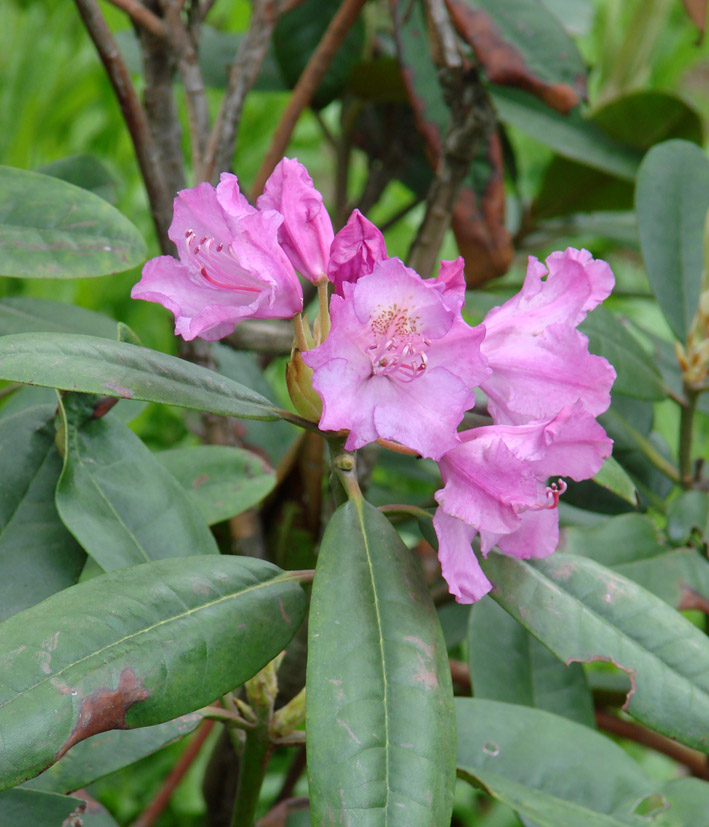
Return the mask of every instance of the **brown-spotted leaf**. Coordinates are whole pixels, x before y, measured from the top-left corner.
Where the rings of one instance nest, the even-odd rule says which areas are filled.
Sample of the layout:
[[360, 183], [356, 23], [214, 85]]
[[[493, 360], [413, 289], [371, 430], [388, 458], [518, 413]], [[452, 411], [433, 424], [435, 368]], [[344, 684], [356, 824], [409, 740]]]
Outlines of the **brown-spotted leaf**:
[[581, 101], [586, 95], [586, 75], [583, 60], [574, 43], [554, 16], [537, 0], [506, 0], [505, 4], [494, 0], [445, 0], [459, 32], [472, 46], [488, 78], [494, 83], [517, 87], [535, 95], [556, 111], [566, 113]]

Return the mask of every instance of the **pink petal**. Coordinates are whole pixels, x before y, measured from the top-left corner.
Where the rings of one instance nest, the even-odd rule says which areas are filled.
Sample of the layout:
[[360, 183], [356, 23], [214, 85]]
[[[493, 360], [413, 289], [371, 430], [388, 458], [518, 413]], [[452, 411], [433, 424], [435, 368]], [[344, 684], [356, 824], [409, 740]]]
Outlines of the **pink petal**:
[[323, 204], [321, 194], [314, 188], [312, 180], [304, 166], [295, 159], [284, 158], [280, 161], [267, 181], [263, 193], [257, 200], [259, 210], [272, 209], [282, 214], [284, 220], [279, 232], [279, 242], [295, 269], [312, 282], [316, 282], [326, 275], [331, 245], [334, 237], [330, 218]]
[[439, 546], [438, 553], [443, 576], [448, 584], [450, 593], [454, 595], [458, 603], [474, 603], [491, 590], [492, 586], [482, 570], [471, 546], [476, 530], [462, 521], [447, 515], [439, 508], [434, 515], [433, 523], [438, 539]]
[[460, 255], [456, 260], [450, 261], [441, 261], [438, 276], [434, 283], [439, 289], [446, 305], [451, 309], [456, 311], [461, 309], [465, 301], [465, 297], [466, 285], [464, 273], [464, 260]]
[[558, 545], [559, 534], [558, 529], [558, 509], [527, 510], [520, 515], [520, 526], [514, 531], [504, 535], [497, 535], [491, 532], [481, 531], [481, 551], [486, 555], [495, 544], [502, 553], [519, 559], [540, 558], [548, 556], [554, 552]]
[[588, 312], [594, 308], [610, 295], [615, 282], [613, 274], [608, 264], [602, 260], [595, 260], [586, 249], [579, 250], [572, 248], [568, 248], [563, 252], [554, 252], [546, 260], [550, 275], [550, 279], [555, 277], [558, 272], [562, 272], [569, 262], [574, 261], [582, 266], [589, 280], [591, 288], [591, 295], [584, 305], [583, 310]]
[[355, 282], [361, 277], [371, 273], [376, 263], [387, 258], [386, 245], [382, 234], [377, 227], [364, 216], [359, 210], [355, 209], [345, 225], [335, 236], [330, 249], [330, 255], [327, 271], [328, 276], [333, 283], [337, 293], [343, 295], [342, 286], [343, 282]]
[[250, 205], [247, 199], [240, 191], [237, 176], [224, 172], [220, 176], [220, 182], [216, 188], [217, 199], [219, 203], [229, 216], [238, 220], [247, 215], [256, 213], [256, 208]]

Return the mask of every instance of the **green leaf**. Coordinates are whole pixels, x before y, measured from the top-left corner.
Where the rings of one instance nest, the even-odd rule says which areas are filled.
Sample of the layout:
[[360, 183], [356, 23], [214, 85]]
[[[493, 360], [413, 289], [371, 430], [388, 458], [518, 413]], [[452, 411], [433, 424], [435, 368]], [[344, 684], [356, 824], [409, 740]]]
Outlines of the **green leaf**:
[[[703, 141], [703, 127], [700, 112], [676, 95], [655, 89], [635, 91], [614, 100], [593, 112], [589, 119], [612, 139], [644, 152], [657, 143], [674, 138], [681, 138], [701, 145]], [[534, 214], [538, 219], [578, 212], [585, 214], [595, 210], [633, 210], [634, 187], [632, 181], [622, 180], [597, 169], [557, 156], [547, 167], [533, 207]]]
[[468, 634], [468, 657], [474, 696], [548, 710], [591, 727], [595, 726], [592, 699], [582, 666], [577, 663], [566, 665], [489, 597], [485, 597], [475, 604], [471, 613]]
[[0, 274], [7, 276], [41, 278], [64, 278], [91, 277], [120, 272], [142, 263], [147, 255], [147, 248], [139, 232], [128, 219], [97, 195], [48, 175], [0, 166]]
[[0, 337], [0, 379], [87, 393], [156, 402], [238, 417], [261, 419], [279, 419], [278, 412], [267, 399], [251, 390], [208, 369], [156, 351], [122, 342], [113, 342], [91, 336], [68, 334], [36, 333]]
[[676, 337], [682, 342], [686, 340], [689, 328], [697, 310], [704, 264], [703, 255], [704, 224], [709, 204], [709, 160], [701, 148], [686, 141], [672, 140], [655, 146], [647, 153], [638, 173], [635, 199], [641, 250], [651, 286], [663, 313]]
[[[337, 0], [306, 0], [296, 7], [282, 15], [275, 26], [272, 39], [275, 57], [285, 82], [293, 88], [336, 13], [340, 4]], [[317, 109], [323, 108], [343, 91], [354, 66], [362, 54], [365, 41], [365, 27], [361, 14], [355, 21], [334, 56], [332, 61], [314, 93], [312, 102]]]
[[693, 532], [697, 531], [705, 538], [709, 532], [709, 495], [703, 491], [688, 491], [683, 493], [669, 504], [667, 514], [667, 534], [671, 543], [675, 545], [681, 545], [689, 542]]
[[656, 792], [652, 783], [624, 750], [609, 739], [589, 728], [542, 710], [476, 698], [459, 698], [455, 701], [458, 724], [458, 768], [463, 778], [479, 783], [493, 795], [542, 827], [607, 827], [639, 823], [633, 814], [640, 800]]
[[592, 353], [606, 358], [616, 370], [617, 376], [613, 386], [614, 393], [627, 395], [636, 398], [657, 401], [665, 399], [667, 394], [662, 382], [662, 377], [651, 356], [624, 327], [620, 320], [603, 306], [598, 306], [578, 328], [589, 338], [589, 349]]
[[512, 126], [554, 150], [563, 157], [578, 161], [586, 165], [609, 173], [623, 180], [633, 181], [641, 160], [641, 153], [609, 137], [598, 127], [585, 118], [575, 109], [566, 115], [559, 114], [528, 93], [513, 88], [491, 85], [490, 89], [500, 120], [508, 125]]
[[63, 180], [78, 187], [92, 192], [110, 203], [115, 205], [117, 198], [117, 180], [102, 161], [90, 154], [76, 154], [45, 164], [37, 169], [37, 172]]
[[635, 485], [629, 476], [620, 464], [610, 456], [593, 478], [594, 482], [620, 497], [629, 503], [633, 506], [637, 506], [638, 500], [638, 495]]
[[39, 602], [54, 593], [76, 583], [86, 559], [85, 553], [64, 526], [58, 514], [54, 501], [54, 490], [61, 471], [61, 459], [55, 447], [54, 406], [41, 406], [0, 420], [0, 461], [3, 471], [0, 477], [0, 621]]
[[355, 818], [358, 825], [400, 825], [407, 827], [447, 827], [450, 821], [454, 775], [455, 741], [451, 680], [445, 645], [432, 601], [418, 565], [386, 518], [368, 503], [348, 502], [336, 511], [323, 537], [313, 588], [310, 618], [307, 683], [308, 764], [313, 824], [338, 823]]
[[606, 660], [624, 670], [631, 678], [632, 687], [624, 707], [633, 716], [657, 730], [699, 750], [709, 752], [709, 642], [703, 633], [664, 602], [632, 581], [586, 558], [557, 552], [549, 558], [533, 564], [492, 553], [482, 568], [494, 585], [492, 597], [564, 662]]
[[566, 551], [587, 556], [632, 580], [678, 609], [685, 608], [690, 589], [709, 600], [709, 562], [693, 548], [669, 548], [660, 541], [655, 526], [648, 517], [638, 514], [628, 514], [608, 520], [597, 527], [581, 530], [569, 528], [563, 530], [561, 548]]
[[275, 657], [287, 645], [305, 615], [305, 593], [288, 575], [265, 561], [242, 557], [204, 556], [158, 561], [105, 574], [65, 590], [0, 624], [0, 733], [0, 789], [12, 786], [42, 772], [76, 743], [102, 731], [156, 725], [195, 710], [240, 685]]
[[236, 515], [257, 504], [276, 486], [276, 474], [259, 456], [249, 451], [227, 446], [205, 445], [158, 452], [155, 457], [177, 480], [198, 508], [207, 524], [212, 525]]
[[669, 809], [654, 819], [653, 824], [659, 827], [683, 827], [701, 824], [709, 810], [709, 783], [696, 778], [681, 778], [668, 782], [661, 792], [669, 804]]
[[56, 505], [63, 522], [94, 560], [106, 571], [169, 557], [186, 557], [198, 554], [219, 554], [216, 542], [199, 510], [172, 475], [166, 470], [131, 429], [111, 414], [92, 419], [93, 398], [75, 394], [67, 394], [60, 405], [61, 425], [59, 436], [63, 441], [64, 466], [56, 491]]
[[0, 298], [0, 335], [38, 332], [79, 333], [111, 339], [116, 339], [116, 322], [107, 316], [73, 305], [54, 301], [23, 296]]
[[100, 733], [73, 746], [65, 756], [40, 775], [24, 784], [27, 788], [57, 793], [68, 793], [85, 787], [106, 775], [129, 765], [180, 739], [193, 731], [204, 720], [201, 713], [195, 712], [164, 723], [133, 730], [116, 730]]
[[12, 789], [0, 793], [0, 815], [3, 827], [28, 827], [34, 825], [41, 827], [52, 825], [62, 825], [83, 824], [83, 820], [73, 821], [72, 816], [80, 817], [84, 813], [86, 805], [84, 801], [77, 798], [26, 789]]

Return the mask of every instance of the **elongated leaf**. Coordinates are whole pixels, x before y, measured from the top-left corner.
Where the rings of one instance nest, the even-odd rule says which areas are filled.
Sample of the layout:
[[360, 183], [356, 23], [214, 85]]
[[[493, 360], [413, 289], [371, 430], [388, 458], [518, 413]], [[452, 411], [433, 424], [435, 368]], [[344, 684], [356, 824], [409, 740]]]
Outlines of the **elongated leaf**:
[[620, 497], [635, 507], [638, 502], [638, 495], [635, 485], [629, 476], [623, 468], [613, 457], [609, 457], [593, 478], [594, 482]]
[[667, 515], [667, 532], [669, 540], [675, 545], [681, 545], [688, 542], [693, 532], [697, 531], [702, 536], [709, 534], [709, 495], [702, 491], [688, 491], [681, 495], [669, 505]]
[[447, 827], [450, 822], [455, 755], [451, 681], [445, 646], [435, 610], [419, 568], [386, 518], [369, 504], [349, 502], [338, 509], [328, 527], [321, 546], [313, 589], [309, 629], [309, 649], [307, 679], [308, 763], [313, 824], [344, 823], [414, 827]]
[[709, 811], [709, 783], [696, 778], [681, 778], [669, 782], [662, 790], [663, 795], [670, 805], [667, 811], [660, 814], [653, 823], [660, 827], [684, 827], [688, 825], [700, 824]]
[[149, 755], [192, 732], [204, 720], [201, 713], [195, 712], [164, 723], [133, 730], [116, 730], [100, 733], [73, 746], [66, 755], [42, 774], [25, 783], [24, 787], [56, 793], [68, 793], [85, 787], [102, 777]]
[[112, 339], [116, 338], [116, 322], [107, 316], [73, 305], [54, 301], [23, 296], [0, 298], [0, 335], [35, 332], [79, 333]]
[[631, 677], [632, 689], [625, 703], [626, 710], [648, 725], [695, 748], [709, 752], [709, 639], [668, 605], [632, 581], [586, 558], [557, 552], [549, 558], [532, 564], [492, 553], [483, 568], [494, 585], [492, 596], [523, 625], [565, 662], [604, 660], [612, 662]]
[[613, 387], [614, 392], [637, 398], [658, 401], [666, 398], [666, 392], [662, 383], [661, 375], [650, 354], [641, 347], [636, 340], [623, 326], [618, 318], [602, 306], [598, 306], [584, 321], [580, 327], [581, 331], [589, 337], [589, 348], [592, 353], [607, 358], [616, 369], [617, 377]]
[[278, 413], [268, 400], [240, 384], [199, 366], [153, 350], [122, 342], [112, 342], [97, 337], [67, 334], [35, 333], [0, 337], [0, 379], [95, 394], [157, 402], [239, 417], [261, 419], [279, 419]]
[[116, 196], [117, 180], [102, 161], [95, 156], [83, 153], [70, 156], [48, 163], [37, 169], [37, 172], [60, 179], [81, 188], [92, 192], [112, 204], [116, 203]]
[[587, 120], [575, 109], [565, 116], [554, 111], [528, 93], [508, 87], [491, 85], [491, 93], [501, 121], [518, 129], [533, 138], [550, 147], [563, 157], [579, 161], [586, 165], [609, 173], [623, 180], [634, 180], [641, 158], [641, 153], [607, 136], [599, 127]]
[[687, 141], [673, 140], [655, 146], [647, 153], [638, 173], [635, 199], [641, 250], [651, 286], [666, 319], [676, 337], [683, 343], [697, 310], [704, 264], [703, 255], [704, 224], [709, 204], [709, 160], [701, 148]]
[[54, 491], [61, 472], [61, 459], [55, 447], [54, 406], [41, 406], [1, 420], [0, 427], [0, 621], [39, 602], [53, 593], [76, 583], [86, 558], [85, 553], [64, 526], [58, 514], [54, 501]]
[[249, 451], [225, 446], [206, 445], [163, 451], [155, 455], [156, 459], [174, 476], [199, 509], [205, 521], [211, 525], [230, 518], [259, 503], [275, 487], [276, 475], [259, 456]]
[[608, 520], [597, 527], [583, 530], [568, 528], [562, 532], [562, 550], [584, 555], [612, 568], [620, 574], [636, 582], [677, 609], [686, 608], [689, 595], [694, 591], [709, 601], [709, 562], [693, 548], [671, 548], [660, 541], [655, 526], [648, 517], [638, 514], [629, 514]]
[[507, 0], [504, 4], [491, 0], [446, 0], [458, 30], [472, 46], [490, 81], [525, 89], [541, 98], [548, 105], [561, 112], [566, 112], [586, 95], [586, 66], [576, 46], [554, 15], [549, 12], [539, 0]]
[[65, 590], [0, 624], [0, 734], [0, 788], [10, 787], [35, 775], [57, 760], [74, 744], [101, 731], [154, 725], [183, 715], [213, 701], [257, 672], [287, 645], [304, 616], [306, 603], [304, 591], [276, 567], [258, 559], [217, 556], [158, 561], [106, 574]]
[[50, 176], [8, 167], [0, 168], [0, 274], [7, 276], [42, 278], [63, 278], [90, 277], [123, 271], [143, 262], [147, 252], [145, 243], [137, 230], [128, 219], [97, 195]]
[[548, 712], [523, 706], [475, 698], [460, 698], [455, 700], [458, 725], [458, 767], [463, 777], [477, 780], [494, 795], [543, 827], [596, 827], [638, 823], [633, 814], [639, 800], [658, 791], [629, 755], [615, 743], [591, 729]]
[[548, 710], [591, 727], [595, 725], [592, 699], [582, 666], [577, 663], [566, 665], [488, 596], [474, 605], [468, 629], [468, 657], [474, 696]]
[[[28, 827], [28, 825], [46, 826], [53, 825], [72, 825], [71, 816], [80, 817], [85, 810], [85, 802], [80, 799], [56, 794], [25, 789], [14, 789], [0, 792], [0, 817], [3, 827]], [[74, 821], [75, 824], [84, 822]]]
[[64, 466], [56, 491], [56, 505], [63, 522], [94, 560], [106, 571], [169, 557], [186, 557], [198, 554], [219, 554], [216, 542], [199, 510], [180, 485], [130, 429], [111, 414], [96, 419], [91, 416], [93, 397], [68, 393], [61, 406]]

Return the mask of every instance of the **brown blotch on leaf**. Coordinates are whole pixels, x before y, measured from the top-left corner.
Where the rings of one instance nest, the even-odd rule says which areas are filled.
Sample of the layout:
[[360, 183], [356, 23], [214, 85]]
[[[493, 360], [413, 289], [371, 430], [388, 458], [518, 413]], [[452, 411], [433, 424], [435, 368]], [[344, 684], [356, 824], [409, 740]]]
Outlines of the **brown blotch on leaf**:
[[150, 692], [144, 687], [132, 668], [127, 667], [121, 672], [118, 688], [114, 690], [106, 688], [96, 690], [82, 699], [78, 719], [69, 737], [56, 756], [57, 761], [75, 744], [95, 734], [114, 729], [127, 729], [126, 714], [133, 705], [150, 697]]
[[101, 418], [107, 414], [120, 400], [116, 397], [110, 397], [103, 397], [94, 404], [92, 412], [92, 418], [95, 419]]
[[[485, 11], [472, 9], [462, 0], [446, 0], [455, 25], [463, 38], [470, 43], [488, 78], [491, 82], [514, 87], [530, 92], [556, 111], [565, 114], [581, 101], [581, 96], [577, 90], [564, 83], [550, 84], [537, 77], [526, 63], [522, 54], [500, 34], [495, 23]], [[581, 77], [576, 80], [576, 85], [585, 95], [585, 80]]]

